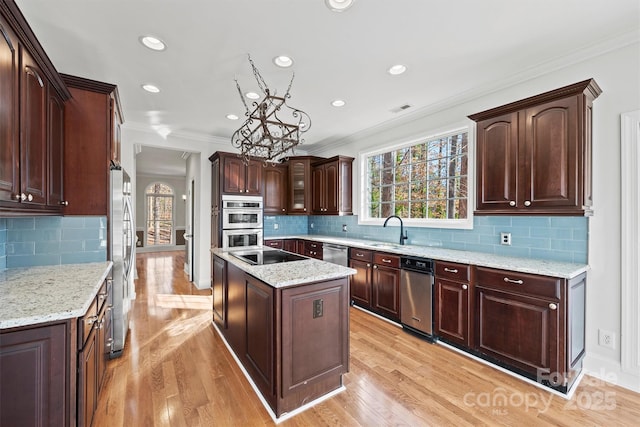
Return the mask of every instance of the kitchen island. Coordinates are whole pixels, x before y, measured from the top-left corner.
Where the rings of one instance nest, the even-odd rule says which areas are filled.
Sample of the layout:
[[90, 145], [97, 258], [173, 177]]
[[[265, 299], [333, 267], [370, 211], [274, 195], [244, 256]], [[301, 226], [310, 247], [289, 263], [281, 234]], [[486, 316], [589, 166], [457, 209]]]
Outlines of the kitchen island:
[[229, 251], [213, 248], [213, 324], [274, 420], [280, 421], [343, 390], [342, 375], [349, 370], [349, 285], [348, 276], [354, 273], [353, 269], [307, 258], [300, 260], [263, 265], [254, 265], [240, 260]]

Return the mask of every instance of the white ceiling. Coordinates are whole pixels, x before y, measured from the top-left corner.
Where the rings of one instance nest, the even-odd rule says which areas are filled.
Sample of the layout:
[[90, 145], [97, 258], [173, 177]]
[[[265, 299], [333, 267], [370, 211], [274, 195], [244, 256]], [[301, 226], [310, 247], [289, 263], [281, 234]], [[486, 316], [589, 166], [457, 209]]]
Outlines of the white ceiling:
[[[499, 88], [528, 73], [541, 71], [595, 45], [620, 38], [640, 28], [640, 0], [447, 0], [357, 0], [352, 8], [340, 14], [329, 11], [321, 0], [15, 0], [58, 71], [118, 85], [127, 126], [169, 131], [174, 134], [229, 138], [241, 121], [229, 121], [225, 116], [231, 112], [242, 117], [245, 111], [233, 81], [236, 77], [244, 91], [259, 91], [246, 57], [249, 53], [269, 86], [284, 95], [292, 71], [277, 68], [272, 62], [274, 56], [285, 54], [293, 57], [295, 76], [289, 104], [308, 112], [313, 123], [304, 140], [308, 144], [325, 144], [407, 114], [435, 108]], [[169, 47], [163, 52], [153, 52], [139, 44], [138, 37], [149, 34], [163, 39]], [[401, 76], [390, 76], [385, 70], [397, 62], [405, 64], [409, 70]], [[156, 84], [162, 91], [153, 95], [140, 89], [143, 83]], [[348, 103], [342, 108], [331, 107], [330, 102], [338, 97]], [[391, 111], [404, 104], [413, 106], [399, 114]]]

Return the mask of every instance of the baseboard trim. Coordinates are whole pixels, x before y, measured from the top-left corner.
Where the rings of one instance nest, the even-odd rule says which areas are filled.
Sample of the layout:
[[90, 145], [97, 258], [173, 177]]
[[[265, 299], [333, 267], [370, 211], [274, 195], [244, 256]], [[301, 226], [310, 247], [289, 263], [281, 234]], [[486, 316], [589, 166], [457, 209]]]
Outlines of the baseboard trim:
[[588, 375], [595, 377], [607, 383], [619, 386], [635, 392], [640, 393], [640, 376], [633, 373], [623, 372], [621, 363], [607, 359], [598, 355], [591, 354], [587, 354], [584, 360], [584, 369]]

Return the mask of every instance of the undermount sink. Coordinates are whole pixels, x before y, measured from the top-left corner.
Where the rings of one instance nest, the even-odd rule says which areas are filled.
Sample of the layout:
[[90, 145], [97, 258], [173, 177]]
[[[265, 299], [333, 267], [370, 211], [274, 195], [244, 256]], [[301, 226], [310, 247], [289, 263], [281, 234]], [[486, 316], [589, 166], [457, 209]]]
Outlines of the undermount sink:
[[371, 243], [370, 246], [385, 248], [396, 249], [401, 249], [404, 247], [400, 245], [399, 244], [387, 243]]

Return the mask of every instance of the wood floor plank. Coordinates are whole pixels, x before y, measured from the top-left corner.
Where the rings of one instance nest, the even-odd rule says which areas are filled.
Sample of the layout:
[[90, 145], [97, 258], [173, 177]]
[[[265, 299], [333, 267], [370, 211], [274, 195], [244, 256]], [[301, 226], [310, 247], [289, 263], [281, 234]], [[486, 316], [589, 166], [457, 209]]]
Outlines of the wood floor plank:
[[[407, 333], [397, 326], [353, 308], [350, 312], [350, 372], [344, 376], [345, 391], [278, 425], [285, 427], [331, 426], [568, 426], [603, 425], [636, 426], [640, 417], [640, 395], [586, 375], [571, 400], [564, 399], [445, 347], [427, 342]], [[197, 289], [187, 281], [183, 268], [184, 252], [143, 253], [137, 256], [136, 298], [131, 315], [131, 328], [122, 357], [109, 361], [93, 427], [137, 426], [274, 426], [271, 419], [211, 324], [211, 291]]]

